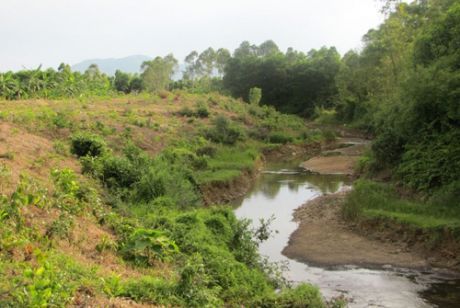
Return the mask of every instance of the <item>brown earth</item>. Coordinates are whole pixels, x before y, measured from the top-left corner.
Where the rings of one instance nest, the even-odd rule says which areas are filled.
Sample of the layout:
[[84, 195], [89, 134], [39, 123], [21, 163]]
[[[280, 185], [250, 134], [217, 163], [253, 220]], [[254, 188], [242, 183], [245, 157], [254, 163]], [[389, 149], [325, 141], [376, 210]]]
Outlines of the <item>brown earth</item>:
[[353, 137], [342, 137], [326, 146], [320, 154], [300, 164], [300, 167], [312, 173], [327, 174], [336, 174], [351, 175], [353, 174], [355, 165], [359, 158], [359, 156], [363, 154], [369, 146], [369, 140]]
[[77, 161], [69, 158], [64, 159], [55, 153], [52, 142], [45, 138], [27, 132], [12, 124], [6, 123], [0, 123], [0, 168], [2, 166], [8, 170], [8, 176], [0, 178], [0, 193], [9, 193], [15, 187], [19, 180], [20, 174], [26, 174], [41, 182], [47, 186], [50, 184], [50, 170], [57, 168], [69, 168], [78, 172], [80, 168]]
[[312, 158], [305, 162], [301, 163], [300, 167], [310, 172], [322, 174], [336, 174], [351, 175], [353, 172], [354, 166], [358, 159], [358, 156], [344, 156], [321, 156]]
[[422, 268], [428, 265], [424, 258], [410, 251], [403, 244], [383, 242], [370, 239], [355, 232], [340, 216], [340, 208], [346, 195], [346, 191], [335, 194], [321, 196], [305, 204], [296, 210], [294, 214], [294, 219], [300, 222], [299, 228], [291, 235], [288, 245], [283, 251], [286, 256], [304, 262], [325, 266], [348, 265], [352, 264], [356, 265], [377, 266], [388, 265], [411, 268]]
[[[12, 193], [20, 180], [21, 175], [26, 175], [34, 179], [39, 187], [47, 189], [47, 196], [51, 198], [54, 187], [50, 174], [54, 168], [69, 168], [80, 174], [80, 165], [74, 157], [56, 153], [52, 140], [45, 135], [37, 135], [27, 131], [11, 123], [0, 122], [0, 194], [8, 195]], [[99, 224], [91, 211], [86, 211], [72, 217], [73, 225], [70, 235], [66, 239], [50, 236], [50, 244], [61, 253], [70, 257], [78, 263], [88, 268], [94, 268], [101, 277], [119, 275], [125, 279], [135, 279], [145, 275], [170, 278], [173, 272], [171, 266], [166, 263], [158, 262], [153, 268], [137, 268], [126, 262], [112, 250], [98, 251], [97, 245], [104, 241], [116, 243], [116, 235], [110, 229]], [[31, 205], [20, 208], [25, 225], [34, 229], [38, 237], [45, 237], [49, 236], [47, 232], [54, 221], [60, 220], [61, 210], [49, 205], [43, 208]], [[122, 298], [108, 298], [89, 289], [77, 291], [71, 306], [80, 307], [156, 307]], [[8, 251], [14, 261], [35, 262], [33, 252], [40, 244], [32, 242], [25, 245], [12, 248]]]

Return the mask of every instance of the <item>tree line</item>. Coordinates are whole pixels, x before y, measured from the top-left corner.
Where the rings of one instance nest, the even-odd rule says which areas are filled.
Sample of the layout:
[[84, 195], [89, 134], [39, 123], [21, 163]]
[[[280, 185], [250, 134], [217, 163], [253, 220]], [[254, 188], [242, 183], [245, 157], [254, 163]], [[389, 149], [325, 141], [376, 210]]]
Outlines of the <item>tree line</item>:
[[172, 77], [178, 68], [178, 60], [171, 54], [142, 63], [140, 74], [130, 74], [117, 70], [114, 76], [109, 76], [99, 71], [97, 65], [92, 65], [83, 73], [71, 71], [70, 66], [61, 63], [58, 70], [48, 69], [44, 71], [40, 69], [0, 73], [0, 97], [8, 99], [78, 97], [84, 95], [110, 95], [118, 92], [127, 93], [146, 91], [151, 92], [176, 89], [186, 89], [193, 92], [209, 92], [216, 91], [238, 97], [248, 101], [250, 88], [258, 88], [262, 90], [261, 103], [274, 106], [281, 111], [309, 115], [316, 105], [331, 107], [337, 92], [335, 77], [340, 69], [341, 57], [335, 48], [323, 48], [305, 53], [289, 48], [284, 54], [274, 42], [269, 40], [257, 46], [245, 41], [232, 53], [225, 48], [215, 49], [210, 47], [201, 52], [193, 51], [184, 58], [185, 69], [181, 80], [172, 81]]
[[128, 74], [118, 70], [113, 78], [101, 73], [95, 65], [90, 66], [84, 73], [72, 72], [68, 65], [62, 64], [58, 69], [18, 71], [0, 74], [0, 97], [15, 99], [34, 97], [54, 98], [87, 95], [104, 95], [120, 92], [158, 91], [178, 88], [201, 92], [219, 91], [249, 101], [251, 89], [257, 89], [257, 101], [262, 104], [275, 106], [278, 110], [310, 117], [321, 115], [321, 110], [328, 110], [336, 122], [347, 123], [377, 135], [373, 148], [373, 154], [369, 168], [391, 168], [408, 185], [418, 189], [429, 190], [458, 180], [460, 172], [460, 148], [458, 144], [460, 136], [460, 4], [455, 0], [418, 0], [410, 4], [387, 0], [384, 7], [386, 19], [378, 28], [369, 30], [363, 37], [363, 47], [360, 51], [352, 50], [341, 57], [334, 47], [314, 49], [306, 53], [289, 48], [283, 53], [271, 39], [257, 46], [245, 41], [231, 53], [223, 48], [216, 50], [209, 48], [200, 53], [193, 51], [186, 57], [183, 78], [177, 81], [170, 80], [179, 63], [172, 54], [144, 62], [141, 74]]
[[343, 56], [341, 68], [336, 78], [336, 82], [339, 94], [335, 108], [337, 119], [372, 132], [376, 135], [369, 163], [369, 169], [391, 169], [395, 177], [405, 185], [421, 191], [428, 192], [445, 187], [452, 191], [456, 191], [456, 198], [460, 201], [460, 19], [460, 2], [453, 0], [420, 0], [410, 4], [389, 2], [387, 6], [387, 18], [381, 26], [368, 32], [364, 37], [364, 47], [361, 52], [352, 51]]

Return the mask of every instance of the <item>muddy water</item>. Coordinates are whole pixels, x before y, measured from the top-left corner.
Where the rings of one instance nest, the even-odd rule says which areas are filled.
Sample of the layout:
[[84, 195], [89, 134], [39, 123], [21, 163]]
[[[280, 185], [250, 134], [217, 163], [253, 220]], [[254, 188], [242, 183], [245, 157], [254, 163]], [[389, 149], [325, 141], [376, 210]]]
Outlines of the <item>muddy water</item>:
[[281, 252], [288, 242], [290, 234], [297, 229], [297, 223], [292, 221], [293, 210], [305, 202], [323, 194], [333, 193], [346, 188], [351, 184], [342, 176], [324, 176], [307, 174], [294, 167], [298, 164], [269, 165], [256, 182], [252, 190], [241, 200], [237, 201], [236, 215], [241, 218], [250, 218], [257, 227], [260, 218], [269, 219], [272, 215], [275, 219], [270, 227], [278, 232], [260, 246], [260, 253], [266, 256], [273, 262], [279, 262], [288, 266], [284, 276], [294, 282], [308, 282], [318, 286], [324, 296], [328, 299], [342, 295], [350, 300], [349, 307], [460, 307], [460, 279], [456, 278], [450, 273], [437, 270], [419, 271], [393, 268], [389, 266], [379, 269], [370, 269], [351, 266], [336, 268], [320, 268], [286, 258]]

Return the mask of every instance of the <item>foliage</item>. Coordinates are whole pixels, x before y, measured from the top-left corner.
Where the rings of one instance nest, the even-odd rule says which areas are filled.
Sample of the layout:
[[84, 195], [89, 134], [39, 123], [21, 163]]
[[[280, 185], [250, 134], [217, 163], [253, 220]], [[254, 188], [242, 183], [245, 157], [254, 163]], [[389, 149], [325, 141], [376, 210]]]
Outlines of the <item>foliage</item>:
[[260, 88], [263, 94], [260, 103], [274, 106], [281, 111], [300, 114], [311, 117], [315, 106], [330, 107], [337, 92], [335, 81], [340, 65], [340, 56], [334, 47], [317, 50], [312, 50], [307, 54], [289, 49], [285, 54], [281, 53], [273, 41], [268, 41], [258, 46], [252, 45], [248, 42], [244, 42], [234, 51], [233, 56], [227, 62], [223, 79], [225, 88], [235, 97], [241, 97], [249, 101], [248, 95], [252, 87]]
[[48, 204], [48, 200], [47, 191], [38, 185], [38, 183], [30, 178], [25, 176], [21, 176], [20, 181], [15, 190], [9, 195], [0, 195], [0, 216], [1, 220], [9, 220], [13, 223], [14, 227], [18, 230], [22, 229], [24, 225], [24, 219], [21, 213], [21, 208], [28, 206], [46, 207]]
[[424, 228], [430, 230], [441, 230], [444, 228], [456, 229], [460, 228], [459, 220], [460, 218], [460, 209], [456, 206], [452, 206], [452, 202], [458, 197], [458, 193], [454, 192], [456, 186], [451, 186], [450, 191], [439, 191], [436, 196], [427, 201], [413, 200], [403, 199], [398, 196], [397, 192], [393, 186], [389, 184], [383, 184], [365, 180], [360, 180], [356, 182], [355, 187], [348, 197], [343, 208], [343, 214], [345, 218], [353, 220], [377, 217], [382, 217], [417, 227]]
[[89, 156], [95, 157], [103, 155], [106, 152], [107, 148], [106, 144], [99, 136], [92, 134], [84, 132], [85, 133], [80, 133], [72, 136], [71, 143], [71, 153], [77, 155], [78, 157]]
[[77, 72], [72, 72], [69, 65], [61, 64], [57, 71], [53, 69], [41, 70], [41, 66], [34, 70], [24, 70], [16, 72], [12, 72], [0, 73], [0, 96], [9, 100], [33, 98], [50, 98], [75, 97], [102, 95], [110, 95], [112, 91], [110, 80], [108, 76], [100, 72], [96, 65], [90, 66], [84, 74]]
[[432, 192], [459, 179], [458, 148], [455, 141], [459, 139], [460, 123], [460, 115], [458, 107], [459, 96], [458, 91], [460, 76], [458, 70], [460, 60], [458, 32], [460, 28], [460, 5], [454, 1], [446, 0], [416, 1], [410, 4], [404, 3], [392, 4], [385, 21], [378, 29], [369, 31], [363, 38], [365, 47], [360, 53], [350, 52], [345, 55], [337, 80], [339, 95], [337, 110], [337, 118], [374, 132], [377, 136], [372, 146], [372, 170], [387, 169], [394, 171], [394, 179], [417, 191]]
[[268, 140], [270, 143], [283, 144], [293, 142], [294, 138], [290, 135], [284, 134], [286, 133], [276, 132], [278, 133], [273, 133], [268, 136]]
[[262, 91], [260, 88], [254, 87], [249, 90], [249, 95], [248, 99], [250, 104], [254, 105], [258, 105], [259, 104], [262, 97]]
[[68, 215], [69, 214], [62, 213], [58, 218], [49, 225], [46, 231], [46, 236], [50, 237], [51, 238], [68, 239], [70, 240], [72, 230], [74, 226], [74, 223], [73, 218]]
[[154, 260], [162, 260], [169, 259], [173, 254], [178, 252], [178, 246], [160, 231], [156, 230], [140, 229], [136, 229], [130, 236], [122, 249], [126, 257], [134, 259], [138, 263], [146, 265], [152, 265]]
[[123, 72], [119, 70], [117, 70], [114, 77], [113, 82], [113, 87], [114, 87], [116, 91], [121, 92], [126, 94], [134, 92], [140, 92], [142, 89], [142, 81], [139, 75], [135, 74], [134, 75]]
[[171, 53], [163, 58], [161, 57], [157, 57], [153, 60], [144, 62], [141, 67], [143, 71], [141, 75], [143, 86], [148, 92], [152, 92], [166, 90], [171, 80], [171, 77], [177, 64], [177, 60], [173, 56]]
[[38, 249], [35, 253], [38, 260], [37, 266], [33, 267], [28, 267], [24, 270], [22, 279], [23, 287], [16, 290], [13, 294], [14, 300], [18, 305], [30, 307], [60, 306], [69, 301], [71, 297], [71, 289], [59, 281], [65, 274], [54, 270], [53, 266], [47, 261], [45, 256]]
[[238, 141], [244, 139], [244, 133], [242, 129], [234, 123], [232, 123], [229, 119], [224, 116], [217, 116], [213, 121], [213, 127], [206, 132], [206, 137], [211, 140], [215, 142], [229, 145], [233, 145]]
[[301, 284], [293, 288], [287, 288], [278, 294], [276, 299], [275, 306], [286, 307], [319, 307], [326, 307], [322, 300], [318, 289], [310, 285], [306, 284]]

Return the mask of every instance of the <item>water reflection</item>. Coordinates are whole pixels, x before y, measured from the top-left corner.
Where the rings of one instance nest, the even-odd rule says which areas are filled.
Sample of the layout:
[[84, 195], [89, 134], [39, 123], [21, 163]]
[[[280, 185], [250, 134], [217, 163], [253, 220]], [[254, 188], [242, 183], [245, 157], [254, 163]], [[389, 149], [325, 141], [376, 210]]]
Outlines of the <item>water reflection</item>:
[[350, 307], [428, 307], [439, 304], [440, 307], [460, 307], [459, 291], [460, 281], [456, 280], [453, 284], [449, 284], [449, 280], [442, 276], [401, 269], [381, 270], [352, 267], [344, 267], [333, 269], [314, 267], [286, 258], [281, 252], [288, 242], [290, 234], [297, 228], [297, 223], [292, 221], [292, 214], [295, 209], [305, 202], [323, 194], [333, 193], [350, 184], [349, 180], [343, 176], [338, 175], [324, 176], [304, 173], [296, 168], [297, 164], [287, 166], [283, 165], [270, 165], [264, 173], [258, 178], [250, 192], [243, 198], [235, 203], [237, 207], [235, 212], [238, 217], [252, 219], [256, 227], [260, 218], [269, 219], [273, 214], [276, 219], [272, 222], [271, 229], [279, 231], [271, 238], [262, 244], [259, 248], [261, 254], [269, 257], [272, 262], [288, 263], [289, 269], [285, 274], [287, 278], [295, 282], [305, 281], [318, 285], [324, 295], [329, 298], [343, 294], [347, 297], [353, 298]]
[[255, 184], [249, 195], [253, 193], [263, 193], [267, 198], [271, 199], [275, 198], [283, 186], [287, 186], [290, 192], [295, 193], [299, 193], [299, 189], [306, 185], [319, 191], [324, 194], [337, 192], [341, 187], [345, 183], [349, 184], [351, 181], [342, 175], [316, 175], [305, 172], [297, 168], [291, 169], [283, 169], [283, 171], [279, 172], [270, 169], [264, 172], [264, 176], [258, 179]]

